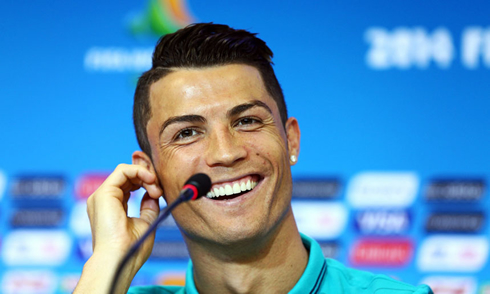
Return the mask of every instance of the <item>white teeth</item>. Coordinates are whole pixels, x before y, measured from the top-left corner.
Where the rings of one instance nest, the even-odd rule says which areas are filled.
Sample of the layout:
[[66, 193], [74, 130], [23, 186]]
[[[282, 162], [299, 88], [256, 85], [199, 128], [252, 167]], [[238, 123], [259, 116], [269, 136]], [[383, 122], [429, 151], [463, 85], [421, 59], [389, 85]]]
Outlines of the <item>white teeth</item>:
[[209, 198], [212, 198], [224, 196], [229, 196], [234, 194], [238, 194], [245, 191], [252, 190], [257, 184], [256, 182], [252, 181], [249, 179], [246, 183], [244, 182], [239, 183], [237, 182], [233, 184], [233, 186], [229, 184], [225, 184], [224, 186], [212, 188], [210, 192], [208, 192], [206, 196]]
[[233, 194], [236, 194], [241, 192], [241, 189], [239, 184], [237, 183], [236, 182], [233, 186]]
[[231, 186], [231, 185], [226, 184], [224, 190], [225, 188], [225, 193], [227, 196], [232, 195], [233, 195], [233, 190]]

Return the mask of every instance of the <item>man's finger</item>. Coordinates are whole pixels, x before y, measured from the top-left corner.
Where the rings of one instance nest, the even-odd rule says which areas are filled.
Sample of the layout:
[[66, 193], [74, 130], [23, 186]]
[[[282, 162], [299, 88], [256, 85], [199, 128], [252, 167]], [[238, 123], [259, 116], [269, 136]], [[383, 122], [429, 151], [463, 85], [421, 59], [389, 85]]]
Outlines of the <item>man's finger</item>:
[[120, 187], [124, 192], [128, 192], [136, 188], [133, 186], [140, 186], [140, 187], [144, 184], [142, 183], [153, 184], [157, 178], [153, 174], [142, 166], [137, 165], [119, 164], [116, 168], [112, 174], [107, 178], [106, 183], [113, 186]]
[[149, 193], [145, 193], [144, 197], [142, 198], [140, 210], [140, 218], [146, 222], [150, 224], [156, 220], [158, 216], [160, 211], [159, 204], [159, 200], [157, 199], [152, 198], [147, 194]]
[[162, 190], [158, 185], [154, 184], [149, 184], [143, 183], [143, 187], [147, 192], [151, 198], [157, 199], [163, 195], [163, 191]]

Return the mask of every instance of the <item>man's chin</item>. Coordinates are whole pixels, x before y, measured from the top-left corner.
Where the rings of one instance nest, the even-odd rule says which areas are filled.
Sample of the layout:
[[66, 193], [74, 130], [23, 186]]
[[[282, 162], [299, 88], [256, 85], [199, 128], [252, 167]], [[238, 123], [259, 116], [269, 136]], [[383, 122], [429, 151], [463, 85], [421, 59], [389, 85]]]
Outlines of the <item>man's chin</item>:
[[255, 246], [261, 242], [267, 234], [263, 226], [258, 225], [252, 226], [248, 226], [242, 222], [238, 222], [234, 225], [228, 223], [226, 227], [221, 226], [218, 230], [213, 230], [213, 232], [207, 236], [200, 236], [184, 234], [191, 242], [204, 245], [206, 244], [212, 247], [230, 250], [234, 250], [238, 248], [242, 248], [244, 249], [248, 246], [255, 245]]

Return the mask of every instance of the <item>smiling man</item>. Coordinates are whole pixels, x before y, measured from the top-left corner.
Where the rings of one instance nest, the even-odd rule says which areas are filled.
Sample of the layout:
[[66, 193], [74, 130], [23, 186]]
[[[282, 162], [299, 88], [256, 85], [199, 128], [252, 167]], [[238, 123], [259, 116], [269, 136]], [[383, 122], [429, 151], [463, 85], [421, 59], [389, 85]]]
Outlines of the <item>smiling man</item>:
[[[129, 293], [405, 293], [432, 293], [427, 286], [415, 287], [381, 276], [346, 268], [337, 262], [323, 257], [319, 245], [313, 240], [299, 233], [291, 210], [292, 182], [290, 166], [297, 162], [300, 144], [300, 132], [297, 119], [288, 117], [282, 91], [272, 68], [272, 52], [263, 41], [246, 31], [213, 24], [195, 24], [162, 38], [155, 49], [152, 68], [139, 79], [134, 101], [134, 122], [138, 141], [142, 150], [133, 153], [131, 165], [120, 164], [88, 201], [88, 212], [92, 229], [94, 253], [85, 265], [75, 293], [107, 293], [115, 271], [124, 254], [159, 215], [158, 198], [162, 195], [169, 204], [177, 198], [185, 180], [195, 173], [207, 173], [214, 184], [206, 198], [179, 206], [173, 214], [185, 240], [191, 258], [184, 287], [149, 286], [130, 288]], [[126, 293], [134, 276], [150, 255], [154, 237], [147, 241], [125, 269], [118, 285], [118, 293]], [[140, 218], [127, 218], [127, 203], [130, 192], [142, 187], [148, 191], [142, 200]]]

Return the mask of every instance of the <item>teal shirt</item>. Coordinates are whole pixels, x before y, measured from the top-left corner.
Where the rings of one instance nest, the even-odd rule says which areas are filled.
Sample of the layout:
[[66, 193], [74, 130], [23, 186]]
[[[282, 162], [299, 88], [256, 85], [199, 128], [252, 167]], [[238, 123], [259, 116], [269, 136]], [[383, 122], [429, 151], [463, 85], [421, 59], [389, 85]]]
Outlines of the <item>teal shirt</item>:
[[[393, 279], [383, 275], [377, 275], [367, 272], [348, 268], [333, 259], [325, 259], [318, 243], [314, 240], [302, 234], [301, 236], [305, 246], [309, 251], [309, 258], [307, 266], [303, 274], [297, 283], [289, 293], [294, 294], [319, 293], [324, 294], [350, 293], [377, 294], [426, 294], [433, 293], [429, 287], [425, 285], [421, 285], [416, 287]], [[188, 268], [186, 274], [186, 283], [185, 287], [177, 286], [154, 286], [132, 287], [128, 293], [133, 294], [164, 294], [169, 293], [184, 294], [198, 294], [197, 290], [194, 283], [192, 262], [189, 262]]]

